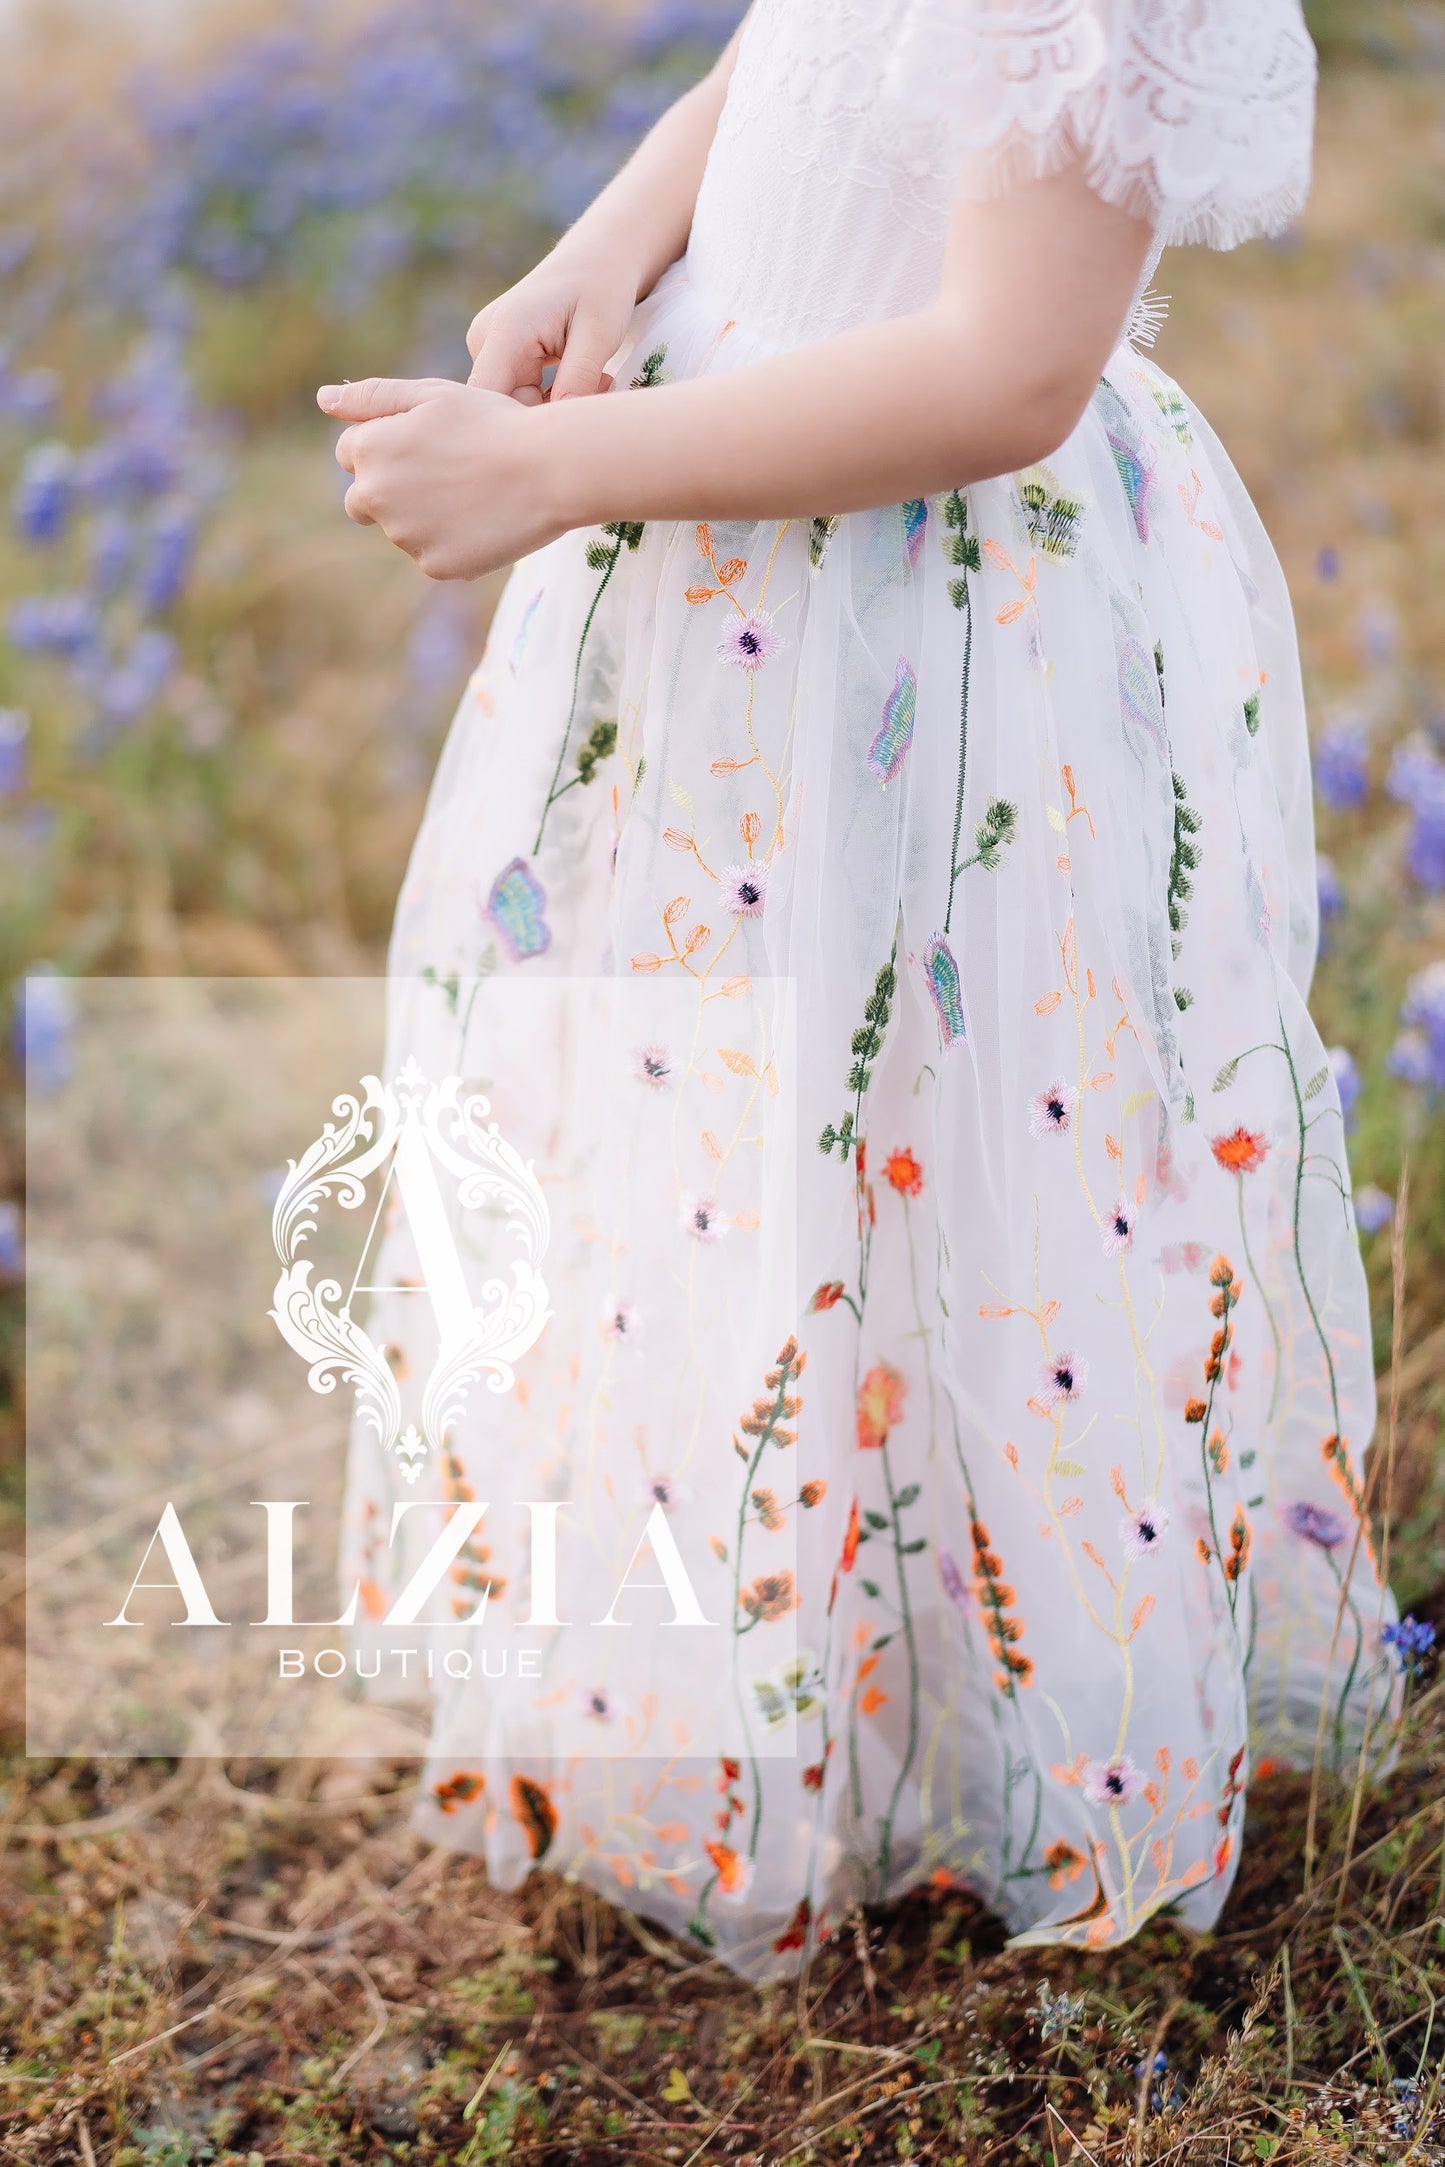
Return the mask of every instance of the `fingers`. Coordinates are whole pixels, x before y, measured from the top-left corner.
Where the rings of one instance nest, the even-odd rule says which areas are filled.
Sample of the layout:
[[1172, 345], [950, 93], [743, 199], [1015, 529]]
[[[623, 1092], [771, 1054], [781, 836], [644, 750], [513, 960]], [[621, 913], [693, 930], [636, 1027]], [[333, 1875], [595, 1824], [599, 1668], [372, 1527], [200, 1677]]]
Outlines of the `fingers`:
[[353, 523], [363, 526], [375, 524], [375, 519], [366, 507], [365, 498], [360, 484], [353, 482], [346, 492], [344, 500], [344, 507], [347, 516]]
[[519, 388], [535, 389], [540, 395], [546, 357], [535, 335], [500, 321], [490, 328], [474, 352], [473, 364], [468, 380], [470, 386], [505, 394], [515, 393]]
[[434, 397], [441, 388], [454, 388], [444, 379], [369, 379], [357, 383], [324, 386], [317, 392], [317, 403], [325, 413], [349, 423], [357, 423], [406, 412]]
[[563, 398], [596, 394], [603, 388], [605, 365], [613, 350], [614, 342], [603, 328], [579, 312], [569, 330], [565, 349], [551, 388], [551, 398], [554, 402]]

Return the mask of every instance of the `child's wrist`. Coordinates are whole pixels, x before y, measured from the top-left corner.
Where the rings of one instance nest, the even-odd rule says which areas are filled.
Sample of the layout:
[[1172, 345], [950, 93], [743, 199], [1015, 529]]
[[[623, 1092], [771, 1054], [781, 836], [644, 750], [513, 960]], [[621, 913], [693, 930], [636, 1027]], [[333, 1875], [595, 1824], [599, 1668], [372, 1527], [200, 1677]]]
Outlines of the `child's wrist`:
[[554, 406], [548, 403], [529, 410], [529, 420], [533, 428], [538, 489], [542, 512], [549, 530], [557, 534], [601, 523], [609, 515], [595, 503], [585, 443], [587, 416], [582, 409], [602, 407], [605, 394], [569, 398]]

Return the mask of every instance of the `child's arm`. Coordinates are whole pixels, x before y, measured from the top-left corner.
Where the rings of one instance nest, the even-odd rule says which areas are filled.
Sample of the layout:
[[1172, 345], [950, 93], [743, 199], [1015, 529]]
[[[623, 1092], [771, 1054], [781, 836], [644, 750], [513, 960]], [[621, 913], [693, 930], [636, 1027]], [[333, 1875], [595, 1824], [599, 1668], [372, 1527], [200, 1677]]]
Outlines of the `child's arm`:
[[344, 432], [336, 456], [355, 476], [346, 509], [360, 523], [376, 523], [434, 577], [477, 577], [569, 529], [613, 520], [803, 518], [887, 504], [1010, 472], [1052, 453], [1074, 428], [1120, 335], [1151, 238], [1148, 224], [1101, 200], [1073, 168], [986, 202], [961, 201], [953, 219], [941, 292], [931, 307], [717, 376], [530, 410], [445, 382], [359, 384], [320, 393], [324, 410], [363, 425]]
[[741, 24], [711, 71], [663, 114], [625, 165], [537, 267], [477, 314], [468, 332], [472, 386], [521, 396], [522, 404], [542, 403], [542, 372], [548, 361], [560, 361], [550, 395], [555, 401], [603, 389], [604, 364], [621, 343], [635, 305], [685, 249], [697, 194], [743, 31]]

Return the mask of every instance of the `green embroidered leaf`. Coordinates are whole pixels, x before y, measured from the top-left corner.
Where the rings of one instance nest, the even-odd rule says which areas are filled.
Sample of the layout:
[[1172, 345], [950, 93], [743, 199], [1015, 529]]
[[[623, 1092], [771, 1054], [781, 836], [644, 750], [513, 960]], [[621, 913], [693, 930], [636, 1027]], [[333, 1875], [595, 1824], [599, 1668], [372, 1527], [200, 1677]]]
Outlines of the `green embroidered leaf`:
[[1330, 1074], [1328, 1063], [1319, 1069], [1312, 1075], [1303, 1088], [1302, 1097], [1306, 1102], [1316, 1097], [1323, 1088]]
[[921, 1485], [914, 1483], [897, 1492], [894, 1502], [897, 1509], [905, 1509], [916, 1502], [920, 1494]]
[[862, 1590], [870, 1600], [878, 1600], [881, 1591], [877, 1583], [865, 1579], [860, 1582]]
[[1076, 1479], [1085, 1475], [1086, 1469], [1083, 1464], [1075, 1461], [1060, 1459], [1053, 1463], [1050, 1472], [1067, 1479]]
[[890, 1524], [888, 1517], [871, 1509], [866, 1509], [864, 1517], [869, 1527], [881, 1532], [886, 1532]]
[[928, 1547], [927, 1538], [918, 1538], [900, 1545], [900, 1554], [907, 1555], [915, 1554], [923, 1551]]
[[1066, 832], [1066, 820], [1060, 809], [1051, 804], [1045, 804], [1046, 816], [1050, 827], [1060, 833]]
[[1122, 1108], [1122, 1117], [1127, 1118], [1140, 1111], [1156, 1096], [1152, 1089], [1132, 1093], [1125, 1101]]
[[1213, 1092], [1218, 1093], [1230, 1088], [1236, 1080], [1239, 1066], [1239, 1057], [1234, 1057], [1222, 1065], [1215, 1075], [1212, 1086]]
[[669, 792], [674, 802], [681, 808], [689, 813], [694, 811], [694, 801], [689, 791], [675, 780], [669, 780]]
[[1260, 726], [1260, 698], [1258, 694], [1252, 694], [1243, 702], [1243, 714], [1246, 728], [1251, 738], [1257, 734]]

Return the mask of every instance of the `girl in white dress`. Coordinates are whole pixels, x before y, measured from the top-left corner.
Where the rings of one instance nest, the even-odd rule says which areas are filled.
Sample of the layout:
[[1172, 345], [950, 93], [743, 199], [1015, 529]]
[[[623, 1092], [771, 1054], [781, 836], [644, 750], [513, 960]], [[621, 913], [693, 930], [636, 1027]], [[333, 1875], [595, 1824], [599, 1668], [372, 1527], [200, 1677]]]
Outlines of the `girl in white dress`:
[[[458, 1013], [486, 973], [672, 983], [679, 1035], [633, 1049], [641, 1173], [573, 1292], [560, 1276], [544, 1371], [517, 1415], [548, 1474], [630, 1468], [705, 1561], [704, 1607], [730, 1624], [751, 1713], [743, 1750], [704, 1762], [644, 1739], [623, 1770], [500, 1730], [479, 1754], [472, 1687], [438, 1708], [423, 1825], [513, 1884], [540, 1858], [671, 1924], [756, 1976], [792, 1965], [854, 1902], [931, 1879], [977, 1887], [1025, 1940], [1109, 1945], [1162, 1908], [1207, 1927], [1234, 1876], [1251, 1767], [1342, 1754], [1391, 1699], [1362, 1470], [1374, 1420], [1371, 1340], [1334, 1079], [1306, 1007], [1317, 929], [1308, 750], [1292, 615], [1275, 556], [1221, 448], [1185, 394], [1148, 358], [1146, 284], [1165, 244], [1233, 245], [1291, 219], [1307, 193], [1315, 64], [1297, 0], [756, 0], [737, 36], [542, 265], [475, 319], [472, 381], [332, 386], [351, 511], [445, 579], [518, 562], [445, 752], [400, 903], [393, 953], [398, 1033]], [[354, 1568], [385, 1578], [367, 1534], [403, 1490], [362, 1436], [350, 1483]], [[797, 1752], [752, 1750], [782, 1711]], [[663, 1235], [622, 1219], [660, 1198]]]

